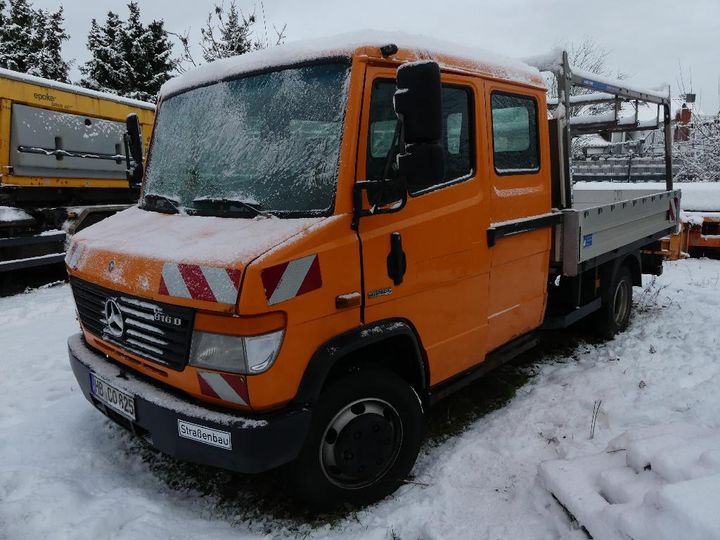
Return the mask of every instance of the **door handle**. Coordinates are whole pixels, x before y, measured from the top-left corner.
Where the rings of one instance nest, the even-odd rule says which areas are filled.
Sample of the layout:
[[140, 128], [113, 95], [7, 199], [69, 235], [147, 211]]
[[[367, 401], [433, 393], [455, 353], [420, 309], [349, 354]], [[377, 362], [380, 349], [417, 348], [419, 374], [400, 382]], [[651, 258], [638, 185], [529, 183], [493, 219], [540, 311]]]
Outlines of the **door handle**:
[[338, 295], [335, 300], [336, 308], [340, 309], [357, 306], [361, 304], [362, 297], [360, 293], [356, 291], [354, 292]]
[[387, 266], [388, 276], [392, 279], [394, 284], [398, 285], [402, 283], [404, 275], [406, 272], [406, 256], [404, 250], [403, 252], [401, 234], [398, 232], [393, 232], [390, 236], [390, 251], [387, 257]]

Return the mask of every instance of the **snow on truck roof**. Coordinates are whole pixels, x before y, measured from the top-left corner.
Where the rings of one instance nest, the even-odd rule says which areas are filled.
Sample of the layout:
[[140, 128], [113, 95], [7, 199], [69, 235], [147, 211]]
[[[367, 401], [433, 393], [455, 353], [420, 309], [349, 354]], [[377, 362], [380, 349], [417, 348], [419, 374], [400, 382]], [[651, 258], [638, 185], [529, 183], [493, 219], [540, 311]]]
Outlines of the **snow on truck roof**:
[[115, 102], [132, 107], [140, 108], [155, 111], [155, 105], [151, 103], [124, 97], [109, 93], [96, 91], [75, 85], [60, 82], [26, 74], [2, 68], [0, 68], [0, 78], [8, 79], [27, 83], [71, 93]]
[[442, 66], [457, 67], [492, 77], [543, 87], [544, 83], [539, 71], [521, 61], [476, 48], [414, 35], [395, 32], [389, 33], [365, 31], [336, 36], [288, 43], [202, 65], [166, 82], [160, 92], [161, 98], [200, 86], [240, 76], [244, 74], [274, 68], [294, 65], [315, 60], [345, 57], [349, 58], [364, 47], [379, 47], [390, 44], [398, 45], [400, 53], [410, 53], [419, 59], [436, 61]]

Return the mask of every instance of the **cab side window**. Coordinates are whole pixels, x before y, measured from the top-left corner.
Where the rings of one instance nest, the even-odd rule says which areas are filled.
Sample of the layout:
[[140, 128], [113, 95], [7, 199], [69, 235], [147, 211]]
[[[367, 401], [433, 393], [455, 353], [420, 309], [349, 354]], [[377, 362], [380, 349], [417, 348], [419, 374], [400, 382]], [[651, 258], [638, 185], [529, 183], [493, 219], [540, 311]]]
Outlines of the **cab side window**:
[[[430, 184], [409, 185], [410, 193], [417, 193], [456, 180], [470, 176], [473, 171], [473, 149], [472, 94], [469, 88], [447, 85], [443, 85], [442, 91], [443, 111], [443, 135], [441, 141], [445, 154], [445, 176]], [[395, 158], [400, 151], [398, 122], [393, 109], [393, 95], [396, 89], [395, 81], [381, 79], [374, 81], [370, 107], [370, 118], [368, 134], [368, 148], [366, 160], [366, 179], [375, 180], [398, 177], [395, 167]]]
[[539, 171], [538, 117], [536, 100], [531, 97], [501, 92], [493, 92], [491, 96], [492, 129], [493, 135], [493, 156], [495, 171], [500, 174], [519, 174]]

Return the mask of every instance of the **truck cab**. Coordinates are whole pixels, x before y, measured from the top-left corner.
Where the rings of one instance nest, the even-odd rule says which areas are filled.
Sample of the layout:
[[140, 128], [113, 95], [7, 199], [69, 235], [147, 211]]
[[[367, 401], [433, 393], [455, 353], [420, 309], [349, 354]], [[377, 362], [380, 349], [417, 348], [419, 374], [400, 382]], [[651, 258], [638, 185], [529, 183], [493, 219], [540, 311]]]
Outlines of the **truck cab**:
[[[69, 339], [71, 365], [86, 398], [107, 415], [176, 458], [252, 474], [289, 463], [294, 489], [308, 503], [323, 509], [344, 502], [365, 504], [393, 492], [412, 468], [422, 440], [424, 411], [434, 400], [533, 344], [530, 335], [545, 321], [549, 285], [561, 270], [552, 271], [554, 234], [564, 218], [552, 208], [552, 159], [545, 84], [537, 68], [482, 52], [455, 52], [452, 47], [368, 41], [349, 45], [310, 43], [289, 52], [281, 47], [207, 64], [165, 84], [161, 96], [139, 204], [76, 234], [66, 260], [82, 333]], [[646, 242], [659, 238], [673, 225], [664, 223]]]

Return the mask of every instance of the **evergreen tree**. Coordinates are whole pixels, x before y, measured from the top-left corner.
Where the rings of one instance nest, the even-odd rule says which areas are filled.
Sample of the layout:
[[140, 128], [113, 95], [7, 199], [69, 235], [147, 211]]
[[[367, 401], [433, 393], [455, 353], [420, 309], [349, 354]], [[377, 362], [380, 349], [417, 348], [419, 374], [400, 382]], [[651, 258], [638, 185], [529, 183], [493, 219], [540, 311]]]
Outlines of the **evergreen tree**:
[[79, 83], [84, 86], [96, 90], [115, 93], [121, 92], [124, 88], [126, 69], [123, 56], [117, 45], [123, 33], [122, 22], [117, 14], [108, 11], [105, 23], [102, 27], [94, 18], [91, 22], [91, 28], [88, 35], [87, 48], [92, 54], [92, 58], [79, 68], [84, 76]]
[[[216, 4], [213, 9], [208, 15], [205, 27], [201, 29], [201, 40], [199, 44], [202, 52], [203, 59], [208, 62], [265, 48], [271, 45], [267, 30], [268, 25], [262, 0], [260, 2], [263, 17], [261, 21], [265, 28], [264, 39], [258, 39], [255, 29], [255, 25], [258, 21], [254, 13], [247, 17], [236, 7], [235, 0], [231, 0], [228, 11], [223, 4]], [[199, 66], [203, 61], [196, 60], [191, 50], [189, 32], [182, 34], [171, 34], [178, 39], [181, 46], [181, 54], [176, 64], [177, 71], [181, 73], [185, 72], [187, 68]], [[272, 28], [275, 34], [274, 41], [275, 46], [285, 42], [287, 25], [283, 24], [279, 29], [273, 23]]]
[[87, 45], [93, 57], [80, 69], [84, 77], [81, 81], [82, 86], [143, 100], [154, 100], [162, 84], [169, 79], [177, 63], [172, 57], [172, 46], [162, 21], [154, 21], [145, 27], [140, 20], [140, 10], [136, 1], [128, 4], [129, 15], [127, 21], [122, 21], [117, 14], [109, 11], [105, 24], [101, 26], [93, 19]]
[[164, 22], [162, 21], [152, 21], [148, 26], [147, 38], [148, 42], [146, 49], [148, 51], [147, 58], [148, 73], [143, 82], [143, 90], [152, 95], [156, 95], [159, 91], [161, 86], [171, 78], [173, 73], [179, 61], [172, 56], [173, 45], [168, 33], [164, 26]]
[[140, 10], [137, 2], [132, 1], [127, 5], [129, 12], [128, 19], [124, 22], [119, 41], [119, 46], [126, 69], [124, 84], [120, 91], [124, 95], [133, 92], [141, 92], [139, 85], [147, 74], [147, 31], [140, 19]]
[[68, 81], [69, 63], [63, 60], [61, 52], [62, 45], [69, 37], [64, 28], [63, 7], [53, 13], [43, 10], [34, 10], [29, 0], [10, 0], [10, 10], [6, 12], [6, 0], [0, 0], [0, 67], [66, 82]]
[[3, 43], [4, 52], [1, 66], [15, 71], [26, 73], [31, 64], [30, 59], [32, 52], [31, 45], [34, 41], [33, 31], [37, 17], [28, 0], [11, 0], [9, 13], [5, 20], [0, 38]]
[[202, 40], [201, 45], [205, 62], [211, 62], [218, 59], [243, 54], [255, 50], [263, 48], [263, 44], [252, 39], [253, 29], [256, 19], [254, 13], [247, 17], [236, 7], [234, 0], [232, 0], [229, 9], [226, 13], [223, 5], [216, 5], [213, 12], [208, 15], [206, 27], [201, 29]]
[[64, 20], [62, 5], [56, 12], [52, 13], [42, 10], [36, 12], [35, 27], [31, 44], [31, 50], [27, 72], [30, 74], [63, 82], [69, 82], [68, 75], [70, 65], [62, 57], [61, 50], [63, 42], [70, 38], [63, 26]]
[[5, 59], [8, 48], [6, 41], [6, 35], [5, 37], [7, 19], [6, 10], [6, 0], [0, 0], [0, 67], [6, 68], [7, 66]]

